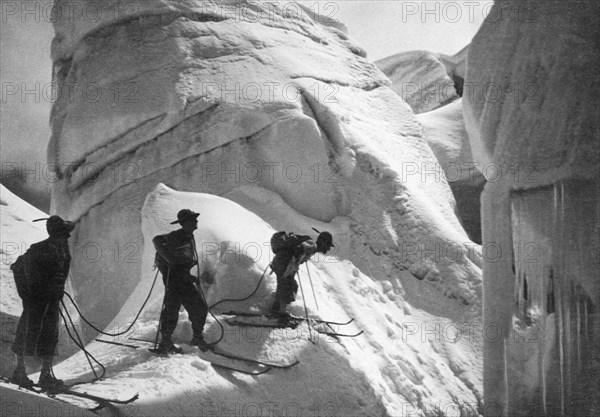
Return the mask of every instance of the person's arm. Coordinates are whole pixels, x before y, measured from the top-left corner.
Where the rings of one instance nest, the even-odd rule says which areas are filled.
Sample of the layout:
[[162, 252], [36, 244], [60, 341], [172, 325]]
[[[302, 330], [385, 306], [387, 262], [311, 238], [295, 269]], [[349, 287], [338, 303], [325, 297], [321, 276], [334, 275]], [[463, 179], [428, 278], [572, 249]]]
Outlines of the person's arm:
[[[159, 235], [153, 239], [153, 243], [157, 252], [167, 261], [173, 265], [187, 267], [191, 267], [196, 264], [195, 260], [192, 253], [194, 246], [189, 242], [186, 246], [185, 242], [182, 247], [172, 247], [177, 244], [177, 240], [169, 242], [167, 236], [163, 235]], [[179, 244], [183, 244], [180, 241]]]
[[160, 256], [168, 262], [171, 263], [172, 259], [168, 246], [166, 238], [164, 235], [159, 235], [154, 237], [152, 241], [156, 251]]
[[313, 255], [317, 252], [317, 246], [315, 242], [311, 239], [305, 241], [298, 245], [294, 254], [297, 259], [299, 264], [304, 263]]

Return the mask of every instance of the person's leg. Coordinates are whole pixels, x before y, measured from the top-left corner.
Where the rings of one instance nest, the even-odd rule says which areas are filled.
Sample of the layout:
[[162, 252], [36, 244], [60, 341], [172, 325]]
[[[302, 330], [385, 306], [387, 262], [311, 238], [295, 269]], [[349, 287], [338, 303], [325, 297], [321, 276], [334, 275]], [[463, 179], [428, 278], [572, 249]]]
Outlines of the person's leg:
[[182, 350], [174, 345], [171, 338], [174, 331], [177, 325], [179, 311], [181, 304], [181, 299], [178, 293], [172, 284], [165, 288], [164, 305], [160, 317], [160, 325], [161, 341], [158, 349], [164, 350], [166, 352], [178, 352]]
[[277, 315], [287, 316], [287, 306], [295, 299], [295, 295], [294, 286], [295, 281], [291, 275], [291, 277], [286, 275], [285, 276], [283, 272], [277, 271], [281, 273], [277, 275], [277, 286], [275, 294], [275, 300], [271, 308], [271, 312]]
[[55, 389], [64, 387], [64, 382], [54, 376], [53, 369], [52, 370], [54, 355], [49, 355], [41, 357], [42, 363], [42, 368], [41, 370], [38, 384], [42, 387], [48, 389]]
[[277, 298], [277, 293], [275, 293], [275, 299], [273, 303], [270, 308], [270, 312], [274, 314], [278, 314], [280, 311], [280, 301], [278, 297]]
[[278, 291], [276, 294], [277, 299], [273, 306], [273, 312], [280, 317], [280, 324], [286, 325], [290, 320], [290, 315], [287, 310], [289, 304], [294, 301], [297, 293], [298, 285], [292, 275], [283, 277], [278, 283]]
[[55, 377], [53, 371], [53, 362], [56, 352], [56, 347], [58, 343], [59, 335], [59, 323], [60, 317], [59, 308], [59, 300], [54, 300], [46, 305], [42, 319], [40, 332], [36, 342], [36, 355], [40, 357], [42, 361], [42, 367], [38, 384], [43, 387], [51, 389], [64, 387], [63, 381]]
[[25, 366], [25, 355], [32, 355], [34, 351], [34, 335], [38, 333], [40, 320], [35, 317], [41, 314], [36, 312], [32, 303], [23, 300], [23, 310], [17, 326], [15, 340], [12, 345], [11, 349], [16, 355], [16, 366], [11, 378], [11, 382], [27, 388], [32, 387], [35, 383], [28, 377]]
[[16, 366], [14, 371], [10, 379], [11, 382], [16, 384], [22, 387], [29, 388], [33, 386], [34, 384], [32, 380], [28, 378], [28, 376], [26, 372], [24, 356], [20, 355], [16, 355]]
[[202, 350], [206, 350], [211, 347], [204, 340], [203, 335], [203, 331], [208, 313], [208, 307], [200, 293], [190, 284], [189, 286], [183, 286], [181, 296], [182, 303], [188, 314], [189, 319], [192, 325], [193, 333], [193, 337], [190, 344], [200, 347]]

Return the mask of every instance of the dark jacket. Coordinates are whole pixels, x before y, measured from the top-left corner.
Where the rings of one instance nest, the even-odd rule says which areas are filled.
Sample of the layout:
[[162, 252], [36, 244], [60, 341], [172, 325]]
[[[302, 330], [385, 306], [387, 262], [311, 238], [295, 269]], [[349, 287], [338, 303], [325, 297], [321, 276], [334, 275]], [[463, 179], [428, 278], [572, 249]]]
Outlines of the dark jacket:
[[39, 302], [46, 302], [59, 299], [62, 297], [66, 280], [68, 276], [71, 259], [67, 242], [50, 239], [45, 240], [31, 245], [31, 246], [23, 258], [23, 271], [26, 277], [28, 285], [28, 297], [30, 301]]
[[155, 260], [156, 264], [164, 278], [168, 275], [178, 275], [184, 273], [187, 275], [192, 267], [196, 264], [196, 257], [194, 253], [193, 236], [186, 235], [182, 228], [164, 235], [158, 235], [153, 238], [153, 243], [157, 253]]
[[293, 277], [298, 269], [300, 264], [305, 263], [313, 255], [317, 252], [317, 245], [312, 239], [308, 238], [301, 241], [295, 245], [278, 251], [273, 260], [272, 267], [277, 276], [281, 278], [286, 277]]

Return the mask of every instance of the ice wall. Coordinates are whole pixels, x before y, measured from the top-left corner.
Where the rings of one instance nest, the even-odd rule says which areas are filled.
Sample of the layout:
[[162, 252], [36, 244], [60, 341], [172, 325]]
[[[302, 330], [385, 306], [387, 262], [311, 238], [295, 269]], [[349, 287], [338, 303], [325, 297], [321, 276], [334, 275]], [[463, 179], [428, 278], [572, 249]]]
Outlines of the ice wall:
[[481, 244], [480, 194], [486, 181], [473, 160], [463, 119], [461, 98], [463, 91], [467, 51], [468, 46], [452, 56], [423, 51], [412, 51], [400, 53], [377, 61], [376, 65], [390, 78], [392, 90], [402, 97], [412, 108], [423, 127], [423, 134], [437, 159], [438, 165], [423, 167], [431, 174], [436, 172], [444, 174], [451, 188], [456, 205], [457, 214], [470, 239]]
[[[103, 325], [112, 318], [140, 279], [140, 262], [144, 246], [140, 211], [147, 194], [160, 182], [178, 190], [226, 195], [257, 213], [277, 228], [289, 228], [282, 217], [273, 216], [268, 202], [251, 199], [241, 191], [246, 187], [267, 190], [281, 198], [282, 204], [317, 222], [343, 224], [339, 256], [350, 259], [375, 280], [424, 281], [436, 295], [422, 304], [429, 309], [440, 305], [437, 295], [457, 307], [452, 314], [475, 316], [479, 313], [480, 270], [474, 263], [474, 248], [454, 214], [450, 189], [444, 178], [426, 178], [419, 168], [421, 163], [435, 161], [411, 109], [385, 85], [390, 81], [366, 58], [363, 50], [344, 34], [343, 27], [291, 3], [283, 5], [258, 2], [139, 0], [94, 2], [95, 19], [72, 19], [65, 13], [57, 23], [53, 49], [54, 74], [60, 96], [53, 108], [49, 157], [61, 179], [53, 185], [53, 210], [77, 222], [72, 276], [86, 313]], [[67, 7], [67, 1], [56, 0], [55, 7]]]
[[600, 177], [600, 131], [598, 118], [600, 78], [596, 69], [600, 55], [599, 8], [596, 2], [505, 1], [496, 3], [472, 43], [469, 51], [463, 99], [465, 119], [476, 161], [491, 168], [485, 171], [487, 183], [482, 196], [484, 267], [484, 327], [489, 330], [484, 337], [484, 388], [486, 415], [595, 415], [599, 408], [596, 388], [600, 379], [598, 355], [600, 348], [599, 287]]
[[484, 168], [474, 161], [462, 113], [462, 98], [440, 108], [424, 113], [418, 114], [417, 119], [421, 122], [427, 142], [436, 156], [438, 165], [428, 168], [432, 171], [437, 170], [442, 171], [452, 190], [454, 199], [456, 203], [456, 211], [461, 223], [470, 237], [474, 242], [481, 243], [481, 235], [480, 196], [486, 180], [480, 170]]
[[466, 48], [455, 57], [451, 57], [426, 51], [411, 51], [399, 53], [377, 61], [377, 65], [392, 81], [391, 88], [406, 101], [417, 114], [427, 112], [443, 106], [459, 98], [462, 92], [462, 77], [454, 70], [464, 65]]

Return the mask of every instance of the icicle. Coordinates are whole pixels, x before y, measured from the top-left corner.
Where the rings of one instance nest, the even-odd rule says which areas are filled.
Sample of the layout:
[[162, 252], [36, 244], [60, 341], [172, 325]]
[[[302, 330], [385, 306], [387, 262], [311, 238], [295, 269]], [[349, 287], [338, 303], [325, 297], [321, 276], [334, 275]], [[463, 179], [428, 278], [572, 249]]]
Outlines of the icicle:
[[581, 335], [581, 301], [578, 297], [576, 304], [576, 341], [577, 363], [577, 371], [581, 371], [581, 339], [580, 341]]

